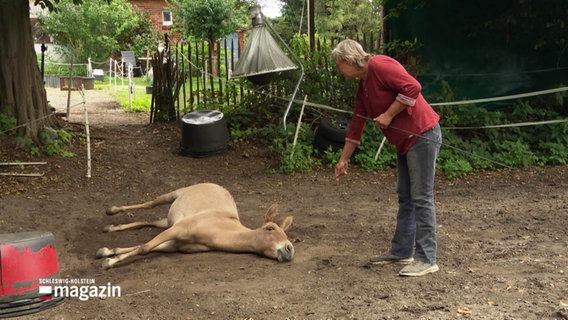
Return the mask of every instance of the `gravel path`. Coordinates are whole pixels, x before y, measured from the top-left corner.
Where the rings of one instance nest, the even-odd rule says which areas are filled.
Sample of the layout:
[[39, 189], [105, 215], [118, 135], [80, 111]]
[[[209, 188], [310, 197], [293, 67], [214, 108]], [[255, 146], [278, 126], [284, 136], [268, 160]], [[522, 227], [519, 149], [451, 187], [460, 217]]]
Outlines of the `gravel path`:
[[59, 113], [66, 114], [69, 101], [69, 117], [68, 121], [72, 123], [84, 123], [85, 115], [84, 104], [87, 108], [88, 114], [88, 120], [90, 125], [104, 126], [115, 125], [118, 123], [126, 125], [133, 124], [142, 124], [149, 123], [149, 114], [145, 112], [131, 112], [125, 111], [118, 101], [114, 99], [108, 91], [104, 90], [85, 90], [84, 98], [79, 91], [71, 91], [70, 96], [68, 91], [57, 88], [46, 88], [48, 101], [53, 108]]

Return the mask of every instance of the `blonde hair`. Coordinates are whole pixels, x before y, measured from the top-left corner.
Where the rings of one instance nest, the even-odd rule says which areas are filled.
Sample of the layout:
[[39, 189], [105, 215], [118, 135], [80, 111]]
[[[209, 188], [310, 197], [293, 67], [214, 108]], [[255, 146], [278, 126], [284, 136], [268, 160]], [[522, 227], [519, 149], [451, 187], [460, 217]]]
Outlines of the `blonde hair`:
[[355, 41], [350, 39], [342, 40], [331, 53], [332, 58], [337, 62], [341, 62], [344, 61], [349, 62], [358, 67], [363, 67], [371, 56], [371, 55], [365, 52], [363, 48], [359, 43]]

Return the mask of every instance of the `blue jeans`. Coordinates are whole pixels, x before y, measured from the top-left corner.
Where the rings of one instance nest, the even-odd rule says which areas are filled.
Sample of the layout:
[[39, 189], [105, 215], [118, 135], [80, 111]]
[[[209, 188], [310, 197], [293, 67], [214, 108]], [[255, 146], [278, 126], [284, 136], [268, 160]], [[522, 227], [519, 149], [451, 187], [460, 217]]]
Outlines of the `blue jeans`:
[[431, 264], [436, 263], [436, 252], [437, 248], [436, 235], [436, 214], [434, 198], [434, 190], [436, 161], [442, 142], [441, 130], [439, 124], [433, 128], [423, 133], [405, 155], [397, 154], [397, 171], [398, 175], [397, 190], [399, 201], [396, 229], [392, 241], [391, 253], [401, 257], [413, 257], [413, 251], [415, 260]]

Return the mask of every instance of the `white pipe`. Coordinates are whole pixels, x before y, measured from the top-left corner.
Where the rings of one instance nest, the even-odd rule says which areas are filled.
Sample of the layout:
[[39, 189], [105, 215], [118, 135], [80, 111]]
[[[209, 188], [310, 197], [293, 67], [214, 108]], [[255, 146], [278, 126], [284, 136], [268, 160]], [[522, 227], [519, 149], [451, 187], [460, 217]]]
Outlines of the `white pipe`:
[[86, 176], [87, 178], [91, 178], [91, 157], [90, 136], [90, 132], [89, 127], [88, 114], [84, 92], [84, 88], [82, 85], [81, 90], [83, 98], [84, 115], [85, 119], [85, 130], [86, 134], [87, 150], [87, 171]]
[[380, 154], [386, 140], [386, 136], [385, 138], [384, 136], [377, 151], [375, 155], [374, 159], [376, 162]]
[[304, 99], [304, 103], [302, 105], [300, 113], [297, 124], [297, 126], [294, 137], [292, 147], [291, 158], [293, 158], [295, 148], [297, 141], [298, 136], [301, 125], [302, 120], [305, 107], [305, 103], [307, 100], [307, 96], [308, 98], [307, 94]]

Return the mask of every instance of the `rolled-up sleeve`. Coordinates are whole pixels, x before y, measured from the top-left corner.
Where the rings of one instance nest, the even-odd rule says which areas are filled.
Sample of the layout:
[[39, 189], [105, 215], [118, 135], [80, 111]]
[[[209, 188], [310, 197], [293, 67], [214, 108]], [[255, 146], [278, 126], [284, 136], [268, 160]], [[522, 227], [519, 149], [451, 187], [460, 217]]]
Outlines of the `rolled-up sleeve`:
[[410, 106], [414, 106], [416, 102], [416, 98], [413, 98], [405, 95], [401, 93], [398, 93], [396, 100], [400, 102], [405, 105]]

